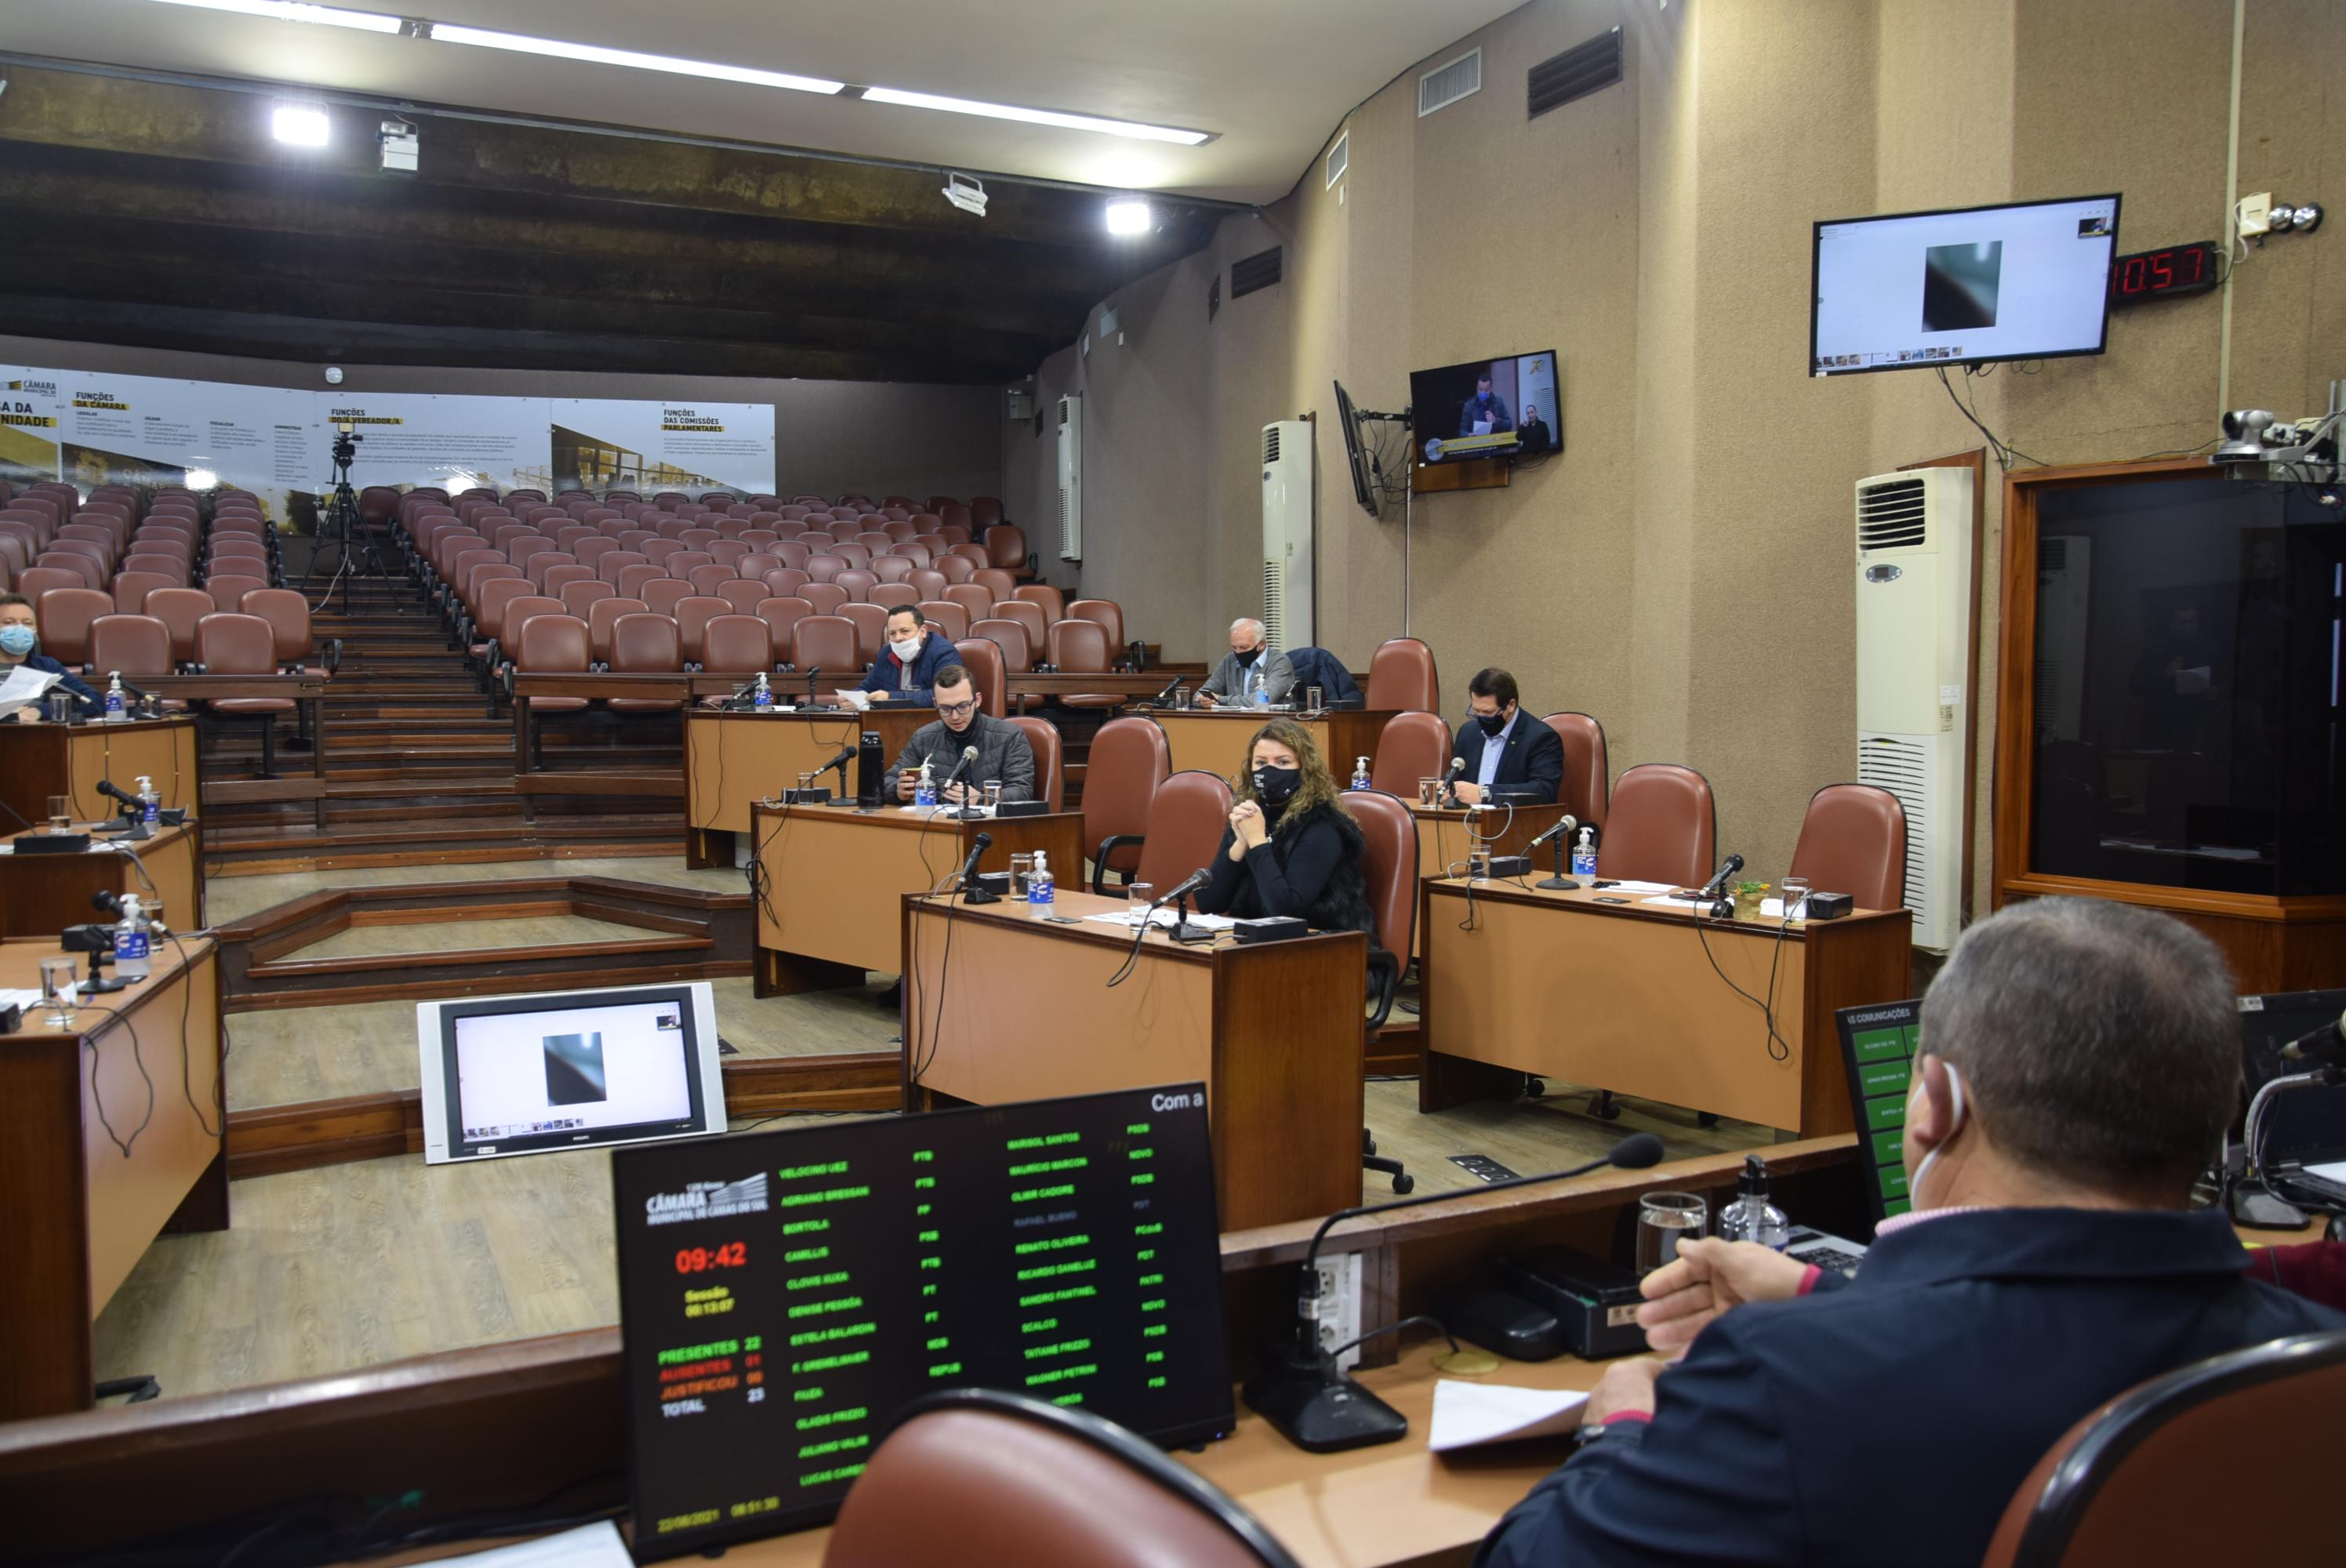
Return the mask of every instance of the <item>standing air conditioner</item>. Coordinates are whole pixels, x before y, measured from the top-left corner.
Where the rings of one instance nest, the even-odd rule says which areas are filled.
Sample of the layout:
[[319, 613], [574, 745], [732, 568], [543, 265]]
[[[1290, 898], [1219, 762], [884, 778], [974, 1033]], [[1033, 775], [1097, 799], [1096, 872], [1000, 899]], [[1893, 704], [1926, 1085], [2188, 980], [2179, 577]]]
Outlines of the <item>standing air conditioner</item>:
[[1943, 952], [1953, 943], [1960, 928], [1967, 750], [1973, 479], [1967, 469], [1926, 468], [1862, 479], [1855, 487], [1856, 535], [1858, 779], [1894, 794], [1905, 809], [1907, 838], [1905, 905], [1912, 911], [1914, 945]]
[[1057, 480], [1058, 489], [1059, 558], [1067, 561], [1082, 560], [1081, 419], [1081, 393], [1071, 393], [1059, 398], [1057, 407]]
[[1262, 544], [1264, 606], [1262, 618], [1268, 645], [1280, 649], [1315, 645], [1312, 556], [1311, 426], [1308, 422], [1280, 422], [1262, 429]]

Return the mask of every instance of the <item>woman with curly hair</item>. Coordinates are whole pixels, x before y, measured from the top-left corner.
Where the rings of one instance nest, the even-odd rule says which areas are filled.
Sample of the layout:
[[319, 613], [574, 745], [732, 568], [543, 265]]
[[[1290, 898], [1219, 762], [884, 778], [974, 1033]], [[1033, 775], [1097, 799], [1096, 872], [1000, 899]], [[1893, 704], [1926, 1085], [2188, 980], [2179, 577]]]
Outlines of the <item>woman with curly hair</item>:
[[1293, 917], [1322, 931], [1357, 930], [1374, 933], [1362, 871], [1363, 834], [1343, 805], [1337, 783], [1307, 732], [1292, 721], [1279, 718], [1262, 726], [1249, 746], [1249, 767], [1237, 781], [1236, 800], [1208, 886], [1197, 899], [1199, 911], [1239, 918]]

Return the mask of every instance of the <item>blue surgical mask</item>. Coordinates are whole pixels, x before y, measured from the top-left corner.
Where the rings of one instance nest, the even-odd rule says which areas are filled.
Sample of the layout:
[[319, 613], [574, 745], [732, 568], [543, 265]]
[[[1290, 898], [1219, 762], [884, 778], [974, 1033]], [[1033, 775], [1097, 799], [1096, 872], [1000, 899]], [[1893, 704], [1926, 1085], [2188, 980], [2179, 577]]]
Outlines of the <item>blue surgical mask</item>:
[[31, 654], [37, 643], [37, 633], [35, 627], [19, 624], [13, 624], [0, 627], [0, 649], [12, 657], [20, 658]]

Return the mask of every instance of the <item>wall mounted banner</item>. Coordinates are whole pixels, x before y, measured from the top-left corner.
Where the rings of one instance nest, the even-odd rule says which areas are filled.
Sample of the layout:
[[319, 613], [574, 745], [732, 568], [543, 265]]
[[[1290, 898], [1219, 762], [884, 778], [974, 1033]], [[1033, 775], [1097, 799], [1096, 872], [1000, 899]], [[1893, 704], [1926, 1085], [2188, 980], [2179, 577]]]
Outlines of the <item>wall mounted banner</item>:
[[55, 385], [57, 476], [85, 490], [110, 483], [142, 487], [183, 484], [250, 490], [273, 519], [285, 520], [308, 505], [292, 500], [325, 484], [324, 447], [319, 441], [314, 395], [304, 392], [224, 383], [65, 371], [29, 370], [26, 379]]
[[709, 489], [727, 488], [747, 494], [770, 492], [775, 482], [775, 418], [772, 405], [561, 399], [552, 401], [553, 489], [632, 490], [648, 496], [664, 489], [696, 494]]
[[441, 487], [452, 494], [484, 484], [501, 493], [517, 487], [547, 488], [550, 465], [548, 401], [541, 398], [401, 393], [355, 394], [314, 394], [326, 440], [346, 422], [362, 440], [350, 474], [352, 486]]
[[0, 366], [0, 479], [21, 490], [27, 483], [56, 479], [58, 467], [56, 385], [53, 372], [17, 366]]

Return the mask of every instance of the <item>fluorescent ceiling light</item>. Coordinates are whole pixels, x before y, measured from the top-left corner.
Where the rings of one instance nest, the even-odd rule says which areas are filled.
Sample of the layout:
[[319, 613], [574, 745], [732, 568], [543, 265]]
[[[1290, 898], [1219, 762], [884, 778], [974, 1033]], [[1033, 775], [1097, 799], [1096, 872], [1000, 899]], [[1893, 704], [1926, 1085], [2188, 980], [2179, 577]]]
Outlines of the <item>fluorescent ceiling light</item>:
[[1209, 139], [1209, 133], [1114, 119], [1023, 107], [875, 87], [864, 90], [863, 100], [1137, 138], [1197, 146]]
[[435, 42], [460, 44], [596, 63], [672, 73], [825, 95], [835, 95], [846, 85], [842, 82], [531, 36], [448, 24], [431, 23], [430, 36]]
[[305, 106], [280, 105], [274, 109], [271, 122], [272, 135], [278, 141], [299, 147], [321, 148], [329, 144], [331, 134], [331, 120], [321, 110]]
[[1124, 199], [1109, 201], [1106, 208], [1106, 225], [1111, 235], [1127, 236], [1147, 233], [1152, 226], [1152, 210], [1148, 201], [1136, 199]]
[[398, 34], [403, 25], [402, 17], [285, 0], [158, 0], [158, 3], [183, 5], [273, 19], [339, 26], [389, 35]]

